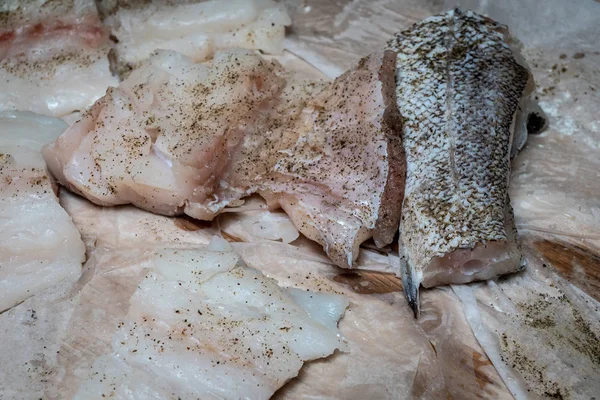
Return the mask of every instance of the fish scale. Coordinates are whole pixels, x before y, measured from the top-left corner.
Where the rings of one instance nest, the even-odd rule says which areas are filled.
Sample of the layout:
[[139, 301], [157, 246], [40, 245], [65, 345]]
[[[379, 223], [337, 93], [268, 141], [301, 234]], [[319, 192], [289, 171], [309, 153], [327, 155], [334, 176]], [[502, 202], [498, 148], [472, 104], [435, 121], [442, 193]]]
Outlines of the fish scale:
[[[398, 34], [388, 42], [388, 48], [398, 52], [396, 79], [397, 102], [403, 120], [403, 137], [407, 166], [406, 190], [400, 226], [400, 241], [403, 259], [402, 274], [405, 292], [414, 311], [418, 315], [418, 289], [421, 284], [426, 287], [484, 279], [521, 269], [522, 265], [509, 199], [507, 194], [510, 171], [510, 154], [514, 118], [530, 76], [528, 70], [517, 62], [507, 40], [507, 27], [473, 12], [455, 9], [429, 18]], [[485, 258], [485, 248], [490, 244], [499, 249], [490, 260]], [[469, 262], [479, 270], [462, 269]], [[472, 252], [482, 246], [481, 253]]]

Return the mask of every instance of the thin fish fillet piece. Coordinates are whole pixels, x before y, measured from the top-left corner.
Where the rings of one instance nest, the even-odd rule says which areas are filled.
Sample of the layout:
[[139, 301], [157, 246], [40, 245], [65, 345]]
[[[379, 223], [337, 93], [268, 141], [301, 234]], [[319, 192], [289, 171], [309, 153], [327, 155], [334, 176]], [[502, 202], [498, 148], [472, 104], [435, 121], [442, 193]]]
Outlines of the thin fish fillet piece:
[[85, 257], [85, 249], [79, 233], [68, 214], [60, 205], [55, 192], [56, 186], [49, 176], [40, 151], [42, 146], [55, 139], [66, 128], [66, 124], [59, 119], [42, 116], [27, 112], [0, 112], [0, 313], [67, 278], [76, 280], [81, 272], [81, 264]]
[[54, 1], [46, 0], [7, 0], [0, 2], [0, 110], [19, 110], [30, 111], [49, 116], [61, 117], [88, 107], [105, 93], [107, 87], [116, 85], [119, 81], [111, 74], [108, 57], [110, 49], [109, 35], [99, 18], [93, 0]]
[[397, 102], [403, 121], [403, 139], [407, 163], [406, 189], [400, 226], [401, 270], [405, 292], [414, 311], [418, 313], [418, 292], [420, 284], [425, 287], [482, 280], [523, 269], [523, 264], [509, 198], [507, 193], [510, 173], [510, 157], [516, 113], [530, 77], [528, 70], [518, 62], [511, 48], [507, 27], [475, 13], [456, 9], [427, 19], [400, 33], [388, 42], [388, 47], [398, 52], [397, 63]]
[[297, 374], [305, 362], [328, 356], [338, 349], [344, 350], [348, 347], [336, 328], [348, 304], [348, 300], [342, 295], [279, 287], [276, 280], [267, 277], [257, 270], [247, 267], [224, 239], [215, 237], [207, 248], [187, 249], [160, 248], [150, 261], [150, 267], [131, 298], [128, 312], [117, 326], [112, 339], [112, 353], [101, 355], [86, 372], [74, 399], [220, 399], [266, 399]]

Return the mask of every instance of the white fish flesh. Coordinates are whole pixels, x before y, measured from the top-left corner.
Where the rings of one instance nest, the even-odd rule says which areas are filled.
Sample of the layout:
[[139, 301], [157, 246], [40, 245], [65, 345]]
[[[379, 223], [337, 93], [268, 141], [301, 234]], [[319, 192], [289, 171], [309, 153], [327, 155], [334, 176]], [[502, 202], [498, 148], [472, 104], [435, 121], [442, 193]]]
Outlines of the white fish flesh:
[[394, 95], [394, 52], [386, 52], [367, 57], [354, 68], [330, 84], [304, 80], [286, 73], [281, 66], [246, 50], [219, 51], [210, 65], [193, 63], [189, 58], [171, 51], [158, 51], [117, 88], [113, 88], [53, 144], [43, 151], [50, 169], [62, 184], [100, 205], [132, 204], [153, 212], [168, 215], [185, 214], [203, 220], [211, 220], [227, 206], [238, 204], [241, 198], [258, 191], [274, 207], [282, 206], [300, 232], [323, 245], [334, 262], [343, 267], [351, 267], [358, 254], [358, 246], [372, 236], [379, 246], [392, 242], [398, 225], [404, 182], [404, 162]]
[[372, 236], [379, 247], [392, 242], [398, 226], [404, 189], [405, 163], [400, 133], [400, 122], [394, 92], [395, 53], [387, 51], [367, 56], [309, 101], [294, 129], [297, 138], [290, 148], [281, 151], [268, 179], [261, 184], [261, 194], [271, 203], [279, 204], [286, 212], [301, 233], [323, 245], [329, 257], [340, 267], [351, 268], [358, 255], [360, 244]]
[[231, 187], [223, 177], [229, 166], [234, 152], [252, 126], [256, 111], [276, 97], [285, 82], [280, 66], [245, 50], [218, 52], [210, 65], [196, 64], [186, 57], [171, 51], [159, 51], [116, 88], [112, 88], [79, 121], [74, 124], [53, 144], [43, 151], [51, 171], [62, 184], [100, 205], [132, 204], [153, 212], [168, 215], [185, 213], [195, 218], [210, 220], [232, 200], [236, 200], [245, 195], [249, 187]]
[[284, 243], [289, 243], [295, 241], [299, 236], [299, 232], [287, 215], [280, 210], [274, 211], [269, 211], [266, 203], [256, 195], [243, 201], [245, 203], [237, 207], [229, 207], [224, 210], [223, 214], [219, 215], [217, 225], [221, 232], [223, 234], [235, 241], [253, 242], [266, 240], [281, 241]]
[[123, 77], [156, 50], [174, 50], [189, 57], [197, 63], [211, 58], [216, 50], [228, 48], [242, 48], [258, 50], [271, 54], [282, 54], [285, 34], [285, 27], [290, 25], [291, 21], [282, 3], [269, 0], [232, 0], [225, 2], [216, 0], [206, 1], [169, 1], [135, 2], [118, 0], [113, 2], [99, 2], [99, 9], [117, 42], [115, 46], [116, 68]]
[[271, 397], [278, 388], [297, 375], [304, 362], [325, 357], [346, 346], [337, 329], [337, 324], [349, 302], [342, 296], [326, 293], [316, 293], [292, 288], [284, 289], [255, 269], [247, 268], [223, 239], [215, 238], [207, 248], [188, 250], [164, 249], [157, 252], [150, 268], [131, 299], [129, 311], [117, 328], [112, 340], [113, 353], [99, 357], [92, 366], [74, 399], [174, 399], [183, 398], [222, 399], [265, 399]]
[[85, 249], [78, 232], [67, 213], [59, 204], [55, 192], [56, 187], [51, 180], [40, 152], [42, 146], [56, 139], [66, 129], [66, 124], [60, 120], [24, 112], [0, 112], [0, 119], [0, 313], [68, 277], [77, 277], [81, 272], [81, 264], [84, 260]]
[[84, 110], [104, 94], [107, 87], [115, 84], [119, 81], [111, 74], [107, 55], [110, 49], [108, 35], [97, 14], [93, 0], [62, 1], [30, 0], [21, 1], [10, 0], [0, 2], [0, 110], [26, 110], [49, 116], [63, 116], [78, 110]]
[[429, 18], [398, 34], [387, 45], [397, 53], [397, 102], [403, 121], [403, 136], [407, 166], [406, 193], [404, 198], [400, 234], [401, 251], [404, 258], [402, 273], [405, 291], [414, 311], [418, 314], [418, 288], [488, 279], [523, 269], [523, 264], [508, 193], [511, 147], [514, 140], [514, 123], [519, 104], [532, 77], [511, 49], [507, 28], [492, 20], [469, 11], [463, 12], [457, 9]]

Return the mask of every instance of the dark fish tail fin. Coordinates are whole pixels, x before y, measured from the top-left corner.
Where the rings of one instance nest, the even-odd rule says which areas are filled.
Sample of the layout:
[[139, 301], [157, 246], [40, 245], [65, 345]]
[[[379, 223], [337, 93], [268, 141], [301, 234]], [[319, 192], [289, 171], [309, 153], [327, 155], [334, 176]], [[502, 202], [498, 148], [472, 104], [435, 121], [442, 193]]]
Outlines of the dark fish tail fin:
[[403, 286], [403, 290], [407, 299], [409, 305], [413, 311], [415, 318], [419, 318], [418, 317], [420, 313], [419, 294], [419, 289], [420, 283], [418, 279], [416, 279], [413, 267], [412, 269], [407, 261], [402, 259], [400, 269]]

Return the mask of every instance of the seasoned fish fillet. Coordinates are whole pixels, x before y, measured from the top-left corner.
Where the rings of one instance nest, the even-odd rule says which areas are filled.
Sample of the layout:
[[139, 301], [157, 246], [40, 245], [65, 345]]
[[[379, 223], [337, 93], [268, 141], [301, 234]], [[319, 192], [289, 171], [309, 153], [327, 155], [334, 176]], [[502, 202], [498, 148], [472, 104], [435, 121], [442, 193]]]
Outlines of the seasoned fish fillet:
[[331, 258], [341, 267], [351, 267], [358, 254], [358, 245], [372, 236], [379, 246], [391, 243], [397, 230], [404, 186], [404, 161], [394, 89], [395, 54], [390, 51], [366, 57], [356, 67], [329, 84], [305, 80], [285, 72], [281, 66], [246, 50], [218, 52], [210, 65], [195, 63], [183, 55], [170, 51], [158, 51], [117, 88], [113, 88], [44, 152], [49, 168], [62, 184], [100, 205], [132, 204], [150, 211], [167, 215], [185, 214], [209, 221], [227, 206], [238, 204], [243, 197], [258, 191], [274, 207], [283, 207], [301, 233], [323, 245]]
[[50, 116], [63, 116], [78, 110], [84, 110], [104, 94], [107, 87], [116, 85], [118, 81], [111, 74], [107, 55], [110, 49], [108, 35], [97, 14], [93, 0], [58, 1], [38, 0], [9, 0], [0, 2], [0, 110], [26, 110]]
[[429, 18], [398, 34], [388, 43], [388, 47], [397, 52], [397, 100], [403, 123], [403, 137], [407, 166], [406, 188], [400, 227], [400, 241], [403, 258], [402, 274], [405, 292], [414, 311], [418, 313], [418, 289], [421, 284], [425, 287], [487, 279], [522, 269], [523, 264], [507, 190], [510, 172], [510, 157], [514, 127], [519, 104], [530, 79], [529, 71], [518, 62], [511, 48], [507, 28], [492, 20], [469, 11], [464, 12], [457, 9]]
[[230, 0], [226, 1], [212, 0], [207, 1], [191, 0], [176, 1], [172, 0], [141, 1], [137, 0], [99, 0], [98, 4], [99, 10], [116, 41], [115, 48], [116, 69], [123, 78], [155, 50], [174, 50], [189, 57], [197, 63], [211, 58], [216, 50], [228, 48], [238, 48], [255, 49], [271, 54], [279, 54], [283, 52], [283, 42], [285, 35], [285, 27], [290, 25], [291, 21], [282, 3], [269, 0]]
[[337, 324], [349, 302], [341, 295], [278, 287], [276, 281], [245, 265], [222, 238], [214, 238], [208, 248], [190, 250], [162, 249], [153, 257], [150, 268], [131, 299], [128, 313], [117, 327], [112, 339], [112, 354], [101, 355], [91, 367], [74, 398], [79, 399], [219, 399], [266, 399], [298, 373], [304, 362], [328, 356], [338, 349], [345, 349], [346, 345], [337, 330]]
[[224, 175], [230, 167], [233, 154], [253, 125], [255, 113], [278, 94], [285, 83], [280, 65], [266, 60], [246, 50], [218, 52], [210, 65], [196, 64], [183, 55], [169, 51], [158, 52], [116, 88], [111, 88], [79, 121], [75, 123], [53, 144], [43, 151], [51, 171], [62, 184], [100, 205], [133, 204], [141, 208], [165, 215], [186, 214], [199, 219], [210, 220], [231, 201], [246, 195], [251, 188], [249, 183], [241, 187], [232, 187]]
[[[324, 82], [305, 79], [284, 72], [278, 69], [279, 76], [284, 79], [282, 87], [277, 94], [258, 106], [252, 115], [252, 119], [243, 129], [243, 136], [228, 154], [231, 158], [227, 167], [221, 176], [222, 184], [215, 188], [214, 195], [220, 202], [215, 205], [221, 209], [226, 205], [233, 207], [236, 203], [243, 202], [242, 198], [249, 194], [259, 191], [267, 197], [264, 190], [275, 179], [272, 175], [273, 168], [295, 143], [299, 134], [298, 129], [299, 119], [308, 101], [322, 91], [328, 85]], [[277, 203], [273, 201], [272, 207], [278, 207]], [[227, 209], [235, 211], [237, 207]]]
[[76, 279], [81, 272], [81, 264], [84, 260], [84, 245], [77, 230], [66, 211], [60, 206], [43, 159], [40, 153], [41, 147], [55, 139], [67, 127], [62, 121], [25, 112], [0, 112], [0, 313], [66, 278]]
[[400, 123], [395, 103], [394, 86], [395, 54], [389, 50], [364, 57], [356, 67], [343, 74], [307, 104], [299, 121], [293, 128], [298, 136], [290, 148], [281, 150], [269, 177], [261, 186], [261, 194], [271, 203], [277, 203], [286, 211], [300, 232], [323, 245], [330, 258], [339, 266], [350, 268], [358, 255], [359, 245], [372, 236], [378, 246], [392, 243], [399, 222], [404, 185], [405, 163], [400, 134]]

